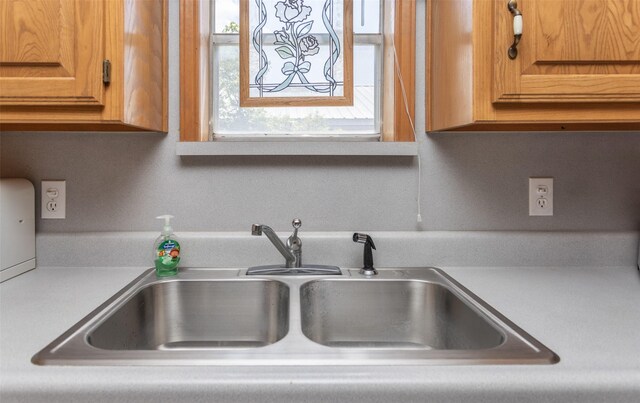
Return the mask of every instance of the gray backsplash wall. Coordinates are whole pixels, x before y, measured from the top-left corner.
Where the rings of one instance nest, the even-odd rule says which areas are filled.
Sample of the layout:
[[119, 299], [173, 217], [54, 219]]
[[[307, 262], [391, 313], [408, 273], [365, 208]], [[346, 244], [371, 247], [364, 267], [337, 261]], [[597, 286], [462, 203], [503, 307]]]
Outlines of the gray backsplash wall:
[[[175, 155], [175, 144], [179, 137], [179, 93], [178, 2], [170, 2], [169, 27], [169, 134], [59, 133], [3, 133], [0, 139], [2, 177], [26, 177], [35, 184], [38, 196], [41, 179], [67, 179], [67, 219], [38, 221], [38, 232], [115, 231], [138, 231], [157, 230], [160, 225], [153, 217], [166, 213], [176, 215], [175, 228], [179, 231], [248, 231], [252, 222], [264, 222], [279, 230], [289, 229], [291, 218], [300, 216], [307, 231], [517, 230], [640, 230], [640, 133], [484, 133], [424, 134], [424, 65], [417, 66], [417, 100], [416, 121], [422, 172], [422, 224], [416, 223], [418, 175], [416, 159], [404, 157], [180, 157]], [[528, 179], [531, 175], [555, 177], [554, 217], [528, 217]], [[418, 60], [424, 60], [424, 24], [418, 24]], [[417, 19], [422, 22], [424, 2], [418, 1]]]

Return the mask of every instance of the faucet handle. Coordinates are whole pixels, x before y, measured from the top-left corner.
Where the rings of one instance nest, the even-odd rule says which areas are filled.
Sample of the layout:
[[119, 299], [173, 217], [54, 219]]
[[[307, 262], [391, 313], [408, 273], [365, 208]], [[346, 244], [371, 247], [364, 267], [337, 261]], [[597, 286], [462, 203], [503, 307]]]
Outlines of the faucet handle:
[[296, 218], [292, 221], [292, 225], [294, 229], [294, 230], [293, 234], [289, 237], [287, 241], [287, 245], [291, 250], [300, 251], [302, 243], [300, 239], [297, 235], [298, 233], [298, 229], [301, 227], [302, 223], [300, 219]]
[[301, 227], [302, 223], [300, 219], [296, 218], [292, 221], [292, 225], [294, 229], [294, 231], [291, 237], [289, 238], [297, 238], [298, 229]]

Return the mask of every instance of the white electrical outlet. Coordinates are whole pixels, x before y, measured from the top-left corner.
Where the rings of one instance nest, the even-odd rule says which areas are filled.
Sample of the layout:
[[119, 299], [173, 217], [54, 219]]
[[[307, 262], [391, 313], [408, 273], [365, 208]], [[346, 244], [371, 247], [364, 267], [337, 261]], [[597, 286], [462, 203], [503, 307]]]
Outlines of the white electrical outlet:
[[43, 180], [41, 183], [41, 219], [65, 219], [66, 215], [66, 180]]
[[553, 216], [553, 178], [529, 178], [529, 216]]

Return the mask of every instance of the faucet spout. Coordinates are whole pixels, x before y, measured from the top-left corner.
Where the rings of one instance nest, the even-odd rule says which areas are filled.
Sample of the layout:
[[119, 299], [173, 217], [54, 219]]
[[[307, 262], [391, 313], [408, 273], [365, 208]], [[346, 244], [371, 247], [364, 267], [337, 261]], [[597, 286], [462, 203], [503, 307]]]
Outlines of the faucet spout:
[[271, 242], [275, 247], [282, 255], [285, 259], [287, 268], [298, 267], [300, 266], [296, 266], [297, 259], [296, 256], [279, 238], [273, 229], [266, 225], [254, 224], [252, 226], [252, 235], [256, 236], [260, 236], [264, 233]]

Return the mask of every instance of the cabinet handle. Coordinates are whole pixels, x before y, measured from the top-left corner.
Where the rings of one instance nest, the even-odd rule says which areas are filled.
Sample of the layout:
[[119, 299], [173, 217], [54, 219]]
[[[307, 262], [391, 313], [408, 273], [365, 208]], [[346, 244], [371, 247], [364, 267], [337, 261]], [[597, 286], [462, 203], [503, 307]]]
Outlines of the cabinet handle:
[[104, 61], [103, 59], [103, 84], [107, 86], [110, 84], [111, 78], [111, 64], [110, 60], [105, 59]]
[[518, 53], [517, 46], [519, 43], [522, 36], [523, 28], [523, 22], [522, 13], [517, 8], [517, 0], [509, 0], [507, 7], [513, 16], [513, 22], [514, 40], [512, 44], [508, 50], [508, 55], [511, 60], [515, 59]]

